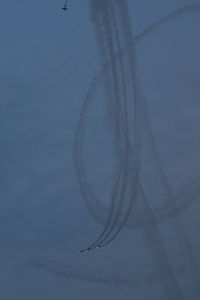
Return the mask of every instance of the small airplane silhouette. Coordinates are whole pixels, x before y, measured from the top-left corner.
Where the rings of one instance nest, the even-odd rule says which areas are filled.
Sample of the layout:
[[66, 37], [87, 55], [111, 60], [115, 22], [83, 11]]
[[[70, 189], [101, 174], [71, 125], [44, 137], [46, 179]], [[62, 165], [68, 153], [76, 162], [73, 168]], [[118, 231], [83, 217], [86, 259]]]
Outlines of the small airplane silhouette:
[[66, 5], [63, 5], [65, 6], [61, 8], [64, 10], [68, 10], [68, 9]]
[[68, 10], [67, 3], [68, 5], [68, 0], [66, 0], [64, 4], [64, 7], [61, 8], [64, 10]]
[[92, 248], [88, 248], [86, 249], [80, 250], [79, 253], [81, 254], [85, 252], [87, 252], [91, 250], [92, 250]]

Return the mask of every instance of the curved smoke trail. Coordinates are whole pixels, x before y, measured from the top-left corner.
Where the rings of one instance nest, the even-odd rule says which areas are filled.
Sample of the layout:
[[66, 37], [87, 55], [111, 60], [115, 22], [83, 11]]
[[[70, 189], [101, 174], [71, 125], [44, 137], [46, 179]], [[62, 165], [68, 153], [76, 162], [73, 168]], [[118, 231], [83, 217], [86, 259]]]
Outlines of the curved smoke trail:
[[[187, 6], [176, 11], [145, 29], [144, 32], [133, 39], [130, 24], [130, 19], [125, 1], [115, 1], [115, 4], [110, 1], [103, 1], [99, 2], [92, 0], [91, 5], [93, 20], [97, 34], [97, 41], [101, 49], [104, 67], [101, 75], [106, 76], [106, 83], [105, 87], [115, 108], [115, 126], [114, 130], [115, 140], [115, 147], [117, 154], [117, 171], [113, 187], [110, 204], [107, 216], [107, 220], [104, 228], [97, 239], [89, 248], [90, 249], [99, 245], [107, 245], [116, 237], [126, 223], [130, 215], [133, 205], [133, 201], [136, 197], [138, 192], [142, 198], [149, 221], [150, 227], [146, 235], [146, 237], [151, 245], [156, 244], [156, 248], [153, 251], [159, 259], [156, 266], [163, 265], [167, 272], [161, 274], [163, 279], [163, 284], [167, 290], [171, 290], [178, 299], [183, 299], [181, 291], [178, 286], [167, 258], [163, 244], [162, 238], [157, 227], [157, 221], [153, 211], [145, 195], [139, 176], [139, 170], [140, 160], [139, 151], [142, 145], [141, 138], [143, 135], [147, 138], [149, 150], [152, 156], [153, 166], [159, 177], [161, 186], [166, 196], [164, 200], [164, 205], [168, 205], [171, 211], [172, 209], [177, 218], [172, 221], [180, 241], [180, 245], [183, 245], [183, 253], [187, 256], [188, 268], [199, 276], [199, 271], [196, 265], [191, 245], [187, 237], [182, 223], [179, 217], [179, 212], [169, 184], [157, 153], [148, 115], [146, 100], [143, 96], [139, 88], [136, 66], [135, 44], [149, 34], [167, 22], [187, 12], [194, 12], [200, 9], [200, 4]], [[94, 94], [95, 89], [98, 82], [97, 78], [93, 83], [91, 87], [84, 103], [75, 137], [74, 150], [75, 164], [82, 193], [90, 212], [95, 215], [100, 205], [94, 194], [85, 174], [85, 170], [84, 161], [82, 155], [82, 145], [84, 138], [84, 127], [88, 108]], [[134, 102], [134, 127], [135, 146], [133, 151], [130, 143], [127, 122], [127, 109], [126, 88], [124, 72], [123, 58], [116, 20], [113, 12], [116, 6], [119, 10], [119, 14], [121, 22], [120, 26], [123, 33], [123, 38], [125, 45], [123, 52], [127, 52], [128, 59], [130, 68], [129, 71], [132, 84], [132, 95]], [[122, 221], [119, 222], [120, 215], [124, 204], [128, 181], [131, 177], [132, 190], [127, 210], [122, 217]], [[120, 80], [122, 83], [122, 95], [118, 89]], [[128, 172], [129, 160], [132, 164], [132, 169]]]
[[[192, 4], [194, 5], [189, 5], [169, 14], [164, 18], [154, 23], [145, 29], [142, 33], [138, 34], [135, 38], [130, 41], [126, 48], [116, 51], [111, 58], [109, 58], [107, 62], [104, 62], [102, 70], [98, 76], [95, 76], [92, 84], [85, 98], [79, 121], [76, 132], [74, 143], [74, 151], [75, 165], [77, 172], [78, 178], [82, 192], [88, 208], [92, 216], [100, 223], [105, 222], [105, 215], [108, 214], [108, 208], [103, 207], [98, 200], [94, 194], [90, 185], [87, 179], [84, 169], [85, 169], [84, 162], [82, 155], [82, 147], [84, 136], [84, 129], [87, 116], [88, 109], [93, 97], [96, 92], [97, 88], [103, 77], [106, 77], [105, 84], [109, 82], [108, 68], [112, 61], [114, 61], [122, 55], [122, 51], [126, 52], [133, 40], [137, 43], [144, 39], [147, 36], [164, 25], [168, 22], [186, 13], [197, 12], [200, 10], [200, 4]], [[187, 201], [182, 200], [181, 204], [181, 196], [184, 200], [184, 191], [179, 195], [172, 197], [179, 203], [173, 207], [167, 207], [170, 205], [163, 205], [163, 207], [168, 209], [165, 214], [165, 209], [160, 208], [160, 211], [163, 211], [163, 214], [157, 217], [158, 221], [167, 220], [171, 215], [175, 215], [175, 208], [178, 213], [179, 207], [183, 210], [187, 205]], [[148, 223], [147, 218], [142, 222], [142, 214], [139, 221], [129, 220], [130, 225], [137, 227], [142, 226], [142, 224]], [[106, 90], [110, 96], [110, 92], [107, 87]], [[160, 162], [158, 161], [159, 168], [161, 168]], [[190, 186], [188, 190], [193, 190]], [[188, 194], [187, 188], [185, 193]], [[157, 161], [159, 158], [157, 155]], [[194, 186], [194, 190], [197, 190]], [[150, 129], [147, 127], [148, 131]], [[192, 202], [190, 200], [190, 205]], [[186, 197], [189, 199], [189, 196]], [[145, 211], [142, 212], [145, 214]], [[101, 1], [101, 5], [103, 5]]]

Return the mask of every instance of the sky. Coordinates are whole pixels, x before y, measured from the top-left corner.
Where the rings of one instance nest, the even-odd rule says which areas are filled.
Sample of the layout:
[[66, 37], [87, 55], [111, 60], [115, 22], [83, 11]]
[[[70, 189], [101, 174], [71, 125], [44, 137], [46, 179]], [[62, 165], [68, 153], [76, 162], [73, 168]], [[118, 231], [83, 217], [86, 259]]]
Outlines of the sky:
[[[99, 5], [99, 0], [82, 1], [70, 0], [68, 11], [62, 11], [63, 1], [11, 1], [1, 4], [0, 19], [1, 53], [0, 60], [0, 166], [0, 232], [1, 236], [0, 259], [0, 297], [5, 300], [60, 299], [134, 299], [141, 300], [168, 299], [172, 300], [187, 299], [197, 300], [200, 296], [199, 279], [200, 266], [199, 211], [199, 163], [200, 159], [199, 118], [199, 106], [200, 44], [199, 37], [200, 9], [179, 14], [141, 39], [134, 38], [134, 46], [128, 47], [126, 43], [132, 33], [135, 38], [149, 26], [181, 8], [196, 2], [177, 0], [127, 1], [132, 31], [126, 31], [122, 0], [105, 0]], [[120, 176], [126, 175], [128, 188], [138, 184], [144, 187], [146, 201], [139, 195], [126, 223], [114, 240], [104, 247], [81, 255], [78, 250], [86, 248], [96, 240], [106, 223], [109, 197], [115, 174], [115, 154], [113, 154], [116, 98], [121, 105], [122, 82], [124, 78], [129, 98], [128, 117], [130, 128], [130, 138], [135, 138], [131, 123], [134, 113], [131, 92], [138, 88], [138, 111], [136, 128], [139, 138], [138, 163], [140, 171], [140, 183], [131, 181], [134, 171], [128, 164], [128, 171], [120, 171]], [[88, 88], [99, 86], [92, 95], [88, 113], [83, 154], [88, 179], [98, 199], [97, 203], [84, 194], [79, 185], [81, 175], [77, 173], [74, 162], [74, 139], [84, 102], [87, 98]], [[103, 37], [109, 46], [110, 36], [106, 26], [100, 27], [105, 4], [112, 2], [118, 28], [125, 70], [121, 78], [120, 65], [110, 47], [106, 48], [107, 53], [103, 55]], [[105, 72], [101, 75], [102, 66], [110, 56], [115, 58], [110, 64], [109, 75]], [[122, 155], [126, 149], [122, 131], [119, 135], [119, 145]], [[105, 24], [113, 26], [110, 15], [105, 15]], [[128, 59], [138, 65], [135, 72]], [[126, 209], [128, 198], [124, 197], [123, 203]], [[98, 41], [98, 29], [103, 34]], [[114, 40], [114, 50], [118, 49]]]

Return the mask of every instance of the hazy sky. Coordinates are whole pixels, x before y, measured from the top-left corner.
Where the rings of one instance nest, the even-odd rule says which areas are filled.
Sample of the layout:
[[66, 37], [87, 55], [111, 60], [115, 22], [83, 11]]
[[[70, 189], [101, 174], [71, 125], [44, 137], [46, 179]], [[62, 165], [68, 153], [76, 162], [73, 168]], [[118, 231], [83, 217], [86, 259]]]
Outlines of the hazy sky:
[[[153, 244], [151, 235], [154, 229], [141, 225], [137, 229], [123, 230], [109, 246], [82, 256], [78, 254], [79, 249], [86, 247], [96, 238], [102, 227], [89, 215], [80, 192], [74, 168], [72, 150], [75, 130], [85, 95], [91, 83], [92, 77], [101, 70], [101, 59], [95, 37], [94, 24], [90, 21], [89, 1], [73, 0], [69, 1], [69, 11], [62, 11], [63, 1], [14, 1], [2, 1], [0, 16], [0, 37], [1, 41], [0, 72], [0, 227], [1, 238], [0, 257], [0, 297], [5, 300], [102, 299], [132, 299], [143, 300], [166, 299], [175, 300], [173, 292], [170, 298], [170, 281], [168, 295], [163, 287], [165, 283], [165, 267], [159, 259], [159, 247]], [[173, 193], [177, 198], [177, 207], [182, 209], [177, 222], [170, 217], [157, 226], [162, 237], [162, 243], [171, 268], [182, 293], [181, 299], [199, 300], [200, 294], [198, 280], [200, 240], [199, 235], [199, 173], [200, 149], [199, 128], [200, 62], [199, 58], [200, 48], [199, 33], [200, 11], [183, 15], [161, 27], [136, 45], [137, 65], [140, 89], [147, 100], [150, 118], [159, 154]], [[105, 119], [103, 115], [103, 89], [102, 85], [94, 97], [89, 117], [89, 123], [92, 130], [88, 144], [87, 165], [90, 178], [100, 199], [107, 196], [107, 184], [110, 179], [110, 165], [106, 165], [108, 136], [104, 136], [105, 128], [101, 127]], [[151, 0], [129, 0], [129, 5], [133, 35], [138, 34], [148, 26], [184, 5], [191, 4], [188, 0]], [[146, 163], [150, 157], [147, 153], [143, 158], [142, 166], [144, 171], [143, 180], [148, 182], [146, 189], [152, 191], [153, 187], [159, 186], [159, 181], [151, 171], [151, 162]], [[156, 218], [171, 210], [161, 206], [159, 199], [149, 194], [149, 201], [155, 205]], [[177, 233], [182, 230], [190, 242], [190, 248]], [[135, 215], [136, 223], [142, 224], [146, 215]], [[158, 278], [158, 270], [162, 273], [162, 278]], [[151, 186], [152, 179], [158, 180]], [[97, 159], [97, 155], [101, 155], [101, 159]]]

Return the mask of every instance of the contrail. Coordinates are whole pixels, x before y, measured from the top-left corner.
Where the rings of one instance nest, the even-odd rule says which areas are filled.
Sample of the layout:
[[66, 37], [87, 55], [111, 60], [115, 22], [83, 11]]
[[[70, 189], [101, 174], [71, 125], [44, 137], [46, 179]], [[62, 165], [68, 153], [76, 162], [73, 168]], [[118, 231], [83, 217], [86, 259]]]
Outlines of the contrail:
[[[115, 175], [115, 181], [113, 185], [113, 188], [111, 198], [110, 207], [107, 221], [104, 229], [97, 240], [88, 247], [89, 249], [93, 248], [98, 241], [103, 235], [107, 228], [110, 226], [116, 205], [116, 203], [115, 199], [117, 196], [121, 180], [121, 174], [122, 164], [123, 166], [122, 160], [119, 160], [119, 163], [115, 164], [117, 165], [117, 172]], [[115, 148], [118, 156], [122, 154], [121, 153], [120, 149], [121, 145], [120, 140], [121, 140], [120, 129], [120, 113], [118, 109], [118, 105], [120, 105], [120, 100], [117, 96], [118, 104], [117, 106], [115, 103], [114, 107], [116, 108], [115, 115], [116, 116], [115, 121]], [[107, 85], [106, 85], [109, 92], [109, 95], [114, 102], [116, 98], [111, 95], [116, 92], [114, 91], [117, 89], [117, 85], [116, 80], [117, 74], [114, 63], [113, 64], [111, 70], [107, 70], [112, 73], [110, 74], [115, 74], [115, 79], [113, 83], [112, 76], [108, 76], [106, 77], [107, 81]], [[97, 29], [98, 27], [97, 34], [97, 40], [99, 40], [101, 45], [104, 45], [106, 41], [104, 41], [104, 34], [100, 34], [103, 27], [101, 23], [102, 20], [101, 15], [97, 14], [96, 17]], [[75, 158], [75, 163], [80, 162], [80, 158], [78, 153]], [[106, 51], [106, 47], [103, 47], [102, 51], [105, 55]], [[106, 10], [106, 5], [104, 8], [105, 12]], [[108, 85], [108, 82], [110, 82], [110, 85]], [[112, 88], [112, 85], [114, 85], [114, 88]], [[77, 147], [75, 147], [76, 151]], [[77, 145], [76, 143], [75, 146]]]
[[[138, 106], [141, 105], [139, 116], [141, 117], [140, 125], [141, 123], [144, 129], [142, 133], [146, 137], [145, 142], [149, 141], [149, 147], [148, 152], [152, 155], [152, 159], [153, 167], [156, 173], [160, 180], [160, 188], [162, 188], [165, 195], [163, 202], [166, 203], [174, 209], [176, 208], [176, 204], [174, 200], [174, 197], [172, 193], [171, 188], [166, 177], [164, 170], [162, 167], [159, 156], [158, 156], [152, 131], [149, 119], [147, 106], [144, 96], [140, 97]], [[192, 274], [195, 274], [195, 278], [197, 282], [196, 287], [198, 287], [199, 283], [200, 274], [198, 266], [194, 255], [192, 246], [184, 228], [184, 226], [179, 216], [178, 210], [176, 212], [176, 218], [173, 218], [171, 222], [172, 222], [174, 229], [176, 232], [176, 237], [179, 242], [179, 249], [181, 254], [184, 258], [184, 262], [187, 266], [188, 271]], [[196, 11], [194, 6], [192, 5], [187, 7], [188, 11], [193, 12], [191, 11]], [[173, 16], [176, 17], [185, 11], [185, 9], [181, 9]], [[127, 34], [127, 44], [131, 44], [132, 37]], [[121, 1], [117, 1], [120, 5], [120, 10], [122, 13], [124, 6]], [[124, 17], [125, 26], [128, 26], [129, 21], [128, 17]], [[153, 216], [152, 220], [154, 223], [154, 229], [157, 227]], [[167, 16], [171, 18], [172, 18], [172, 15]], [[148, 209], [150, 214], [150, 206]], [[146, 148], [148, 143], [145, 143]], [[146, 207], [148, 207], [147, 204], [146, 202]], [[157, 179], [157, 184], [159, 182]], [[153, 210], [152, 213], [154, 215]]]
[[[100, 244], [102, 244], [115, 228], [122, 209], [125, 194], [127, 178], [127, 154], [128, 156], [127, 142], [123, 137], [125, 129], [123, 125], [123, 120], [125, 117], [125, 124], [126, 122], [126, 114], [124, 118], [123, 111], [124, 109], [126, 111], [126, 107], [123, 103], [122, 97], [119, 88], [121, 79], [119, 77], [119, 73], [121, 78], [122, 76], [121, 72], [117, 72], [117, 66], [115, 60], [111, 65], [111, 75], [114, 80], [110, 79], [109, 82], [113, 82], [111, 87], [105, 86], [110, 89], [114, 86], [113, 91], [114, 96], [116, 111], [116, 122], [115, 133], [117, 137], [117, 144], [116, 146], [119, 150], [119, 162], [120, 160], [119, 168], [121, 175], [118, 179], [122, 181], [118, 181], [119, 193], [119, 200], [117, 200], [117, 194], [113, 193], [112, 199], [112, 203], [108, 219], [102, 232], [98, 238], [89, 248], [94, 247], [95, 244], [100, 241]], [[115, 51], [114, 44], [113, 29], [113, 25], [108, 16], [106, 5], [103, 7], [105, 16], [103, 16], [104, 22], [102, 28], [105, 29], [105, 33], [108, 49], [108, 55], [111, 57]], [[99, 24], [98, 20], [99, 12], [98, 15], [93, 15], [96, 31], [99, 32]], [[102, 43], [103, 37], [102, 34], [98, 39], [100, 47], [106, 43]], [[115, 29], [115, 33], [118, 47], [120, 46], [116, 31]], [[111, 4], [108, 11], [112, 14]], [[122, 62], [120, 59], [120, 67], [122, 70]], [[125, 96], [124, 85], [123, 84], [123, 93]], [[93, 7], [96, 4], [93, 1]], [[92, 9], [96, 11], [96, 7]], [[104, 51], [100, 52], [105, 53], [105, 49]], [[106, 233], [107, 229], [109, 231]]]
[[[104, 63], [102, 70], [98, 75], [94, 77], [93, 81], [84, 100], [75, 136], [74, 143], [74, 155], [75, 167], [77, 172], [77, 176], [85, 202], [91, 214], [95, 219], [96, 221], [100, 222], [105, 219], [105, 214], [109, 211], [103, 207], [99, 200], [97, 199], [92, 191], [92, 189], [87, 180], [84, 169], [84, 164], [82, 154], [82, 143], [84, 139], [84, 131], [87, 114], [90, 105], [93, 98], [102, 79], [104, 77], [105, 85], [109, 81], [108, 70], [111, 60], [116, 60], [119, 56], [119, 52], [115, 53], [111, 59]], [[184, 14], [196, 12], [200, 12], [200, 4], [195, 4], [188, 6], [186, 6], [171, 13], [166, 17], [154, 23], [149, 26], [142, 32], [132, 39], [137, 43], [141, 41], [156, 30], [159, 29], [170, 21]], [[173, 197], [180, 200], [180, 204], [176, 206], [179, 212], [179, 205], [183, 210], [187, 205], [191, 205], [193, 203], [188, 194], [187, 198], [187, 202], [183, 200], [184, 204], [182, 208], [180, 196], [178, 195]], [[166, 213], [166, 217], [163, 209], [163, 213], [159, 218], [168, 220], [170, 218], [171, 214], [174, 215], [174, 211], [172, 207], [169, 212]], [[138, 223], [133, 222], [134, 227], [142, 226], [138, 219]], [[123, 54], [128, 50], [123, 47]], [[111, 91], [106, 88], [107, 95]], [[182, 194], [184, 200], [184, 191]], [[109, 98], [109, 94], [107, 97]], [[144, 221], [145, 223], [148, 221]]]
[[[135, 44], [149, 34], [169, 21], [187, 12], [193, 12], [200, 9], [200, 5], [191, 5], [180, 9], [148, 27], [139, 35], [133, 39], [131, 29], [129, 16], [125, 1], [115, 1], [112, 8], [112, 1], [105, 1], [97, 2], [93, 0], [90, 2], [93, 10], [93, 21], [98, 33], [97, 41], [100, 46], [103, 59], [104, 67], [101, 75], [106, 74], [107, 84], [107, 91], [116, 110], [114, 122], [115, 147], [118, 153], [118, 169], [112, 193], [109, 211], [107, 221], [103, 230], [97, 239], [90, 247], [94, 247], [100, 243], [102, 245], [107, 245], [115, 238], [127, 221], [130, 215], [133, 201], [137, 194], [134, 186], [127, 212], [123, 216], [122, 222], [118, 225], [120, 216], [124, 203], [127, 184], [127, 168], [128, 158], [131, 152], [131, 159], [134, 164], [135, 170], [132, 177], [132, 184], [138, 184], [139, 193], [142, 197], [150, 224], [150, 228], [146, 227], [144, 232], [146, 240], [149, 240], [157, 268], [163, 265], [164, 271], [157, 270], [162, 278], [162, 282], [165, 287], [166, 291], [171, 290], [170, 294], [176, 295], [176, 299], [183, 299], [183, 296], [174, 276], [166, 255], [161, 236], [157, 227], [157, 221], [146, 197], [144, 191], [138, 178], [139, 172], [139, 155], [132, 159], [133, 154], [137, 153], [137, 149], [132, 152], [128, 139], [127, 116], [121, 113], [122, 110], [127, 111], [126, 91], [124, 77], [125, 79], [122, 53], [117, 26], [113, 12], [113, 8], [117, 2], [119, 10], [125, 48], [123, 52], [127, 52], [127, 56], [130, 64], [130, 74], [131, 78], [134, 103], [134, 135], [136, 138], [136, 146], [140, 147], [140, 139], [139, 135], [147, 137], [149, 151], [152, 155], [153, 167], [159, 177], [161, 186], [166, 195], [164, 201], [176, 213], [176, 219], [172, 220], [178, 236], [182, 251], [188, 262], [187, 267], [198, 276], [200, 272], [196, 266], [192, 248], [186, 234], [182, 223], [178, 216], [179, 212], [163, 169], [156, 148], [150, 124], [146, 105], [146, 101], [139, 88], [136, 66]], [[74, 148], [76, 167], [82, 192], [91, 212], [100, 205], [99, 204], [84, 174], [84, 164], [81, 155], [81, 147], [84, 136], [84, 123], [86, 119], [87, 108], [90, 103], [91, 92], [89, 93], [87, 100], [84, 104], [76, 134]], [[120, 80], [122, 83], [122, 95], [119, 90]], [[98, 80], [95, 81], [92, 90], [94, 91]], [[119, 71], [117, 68], [117, 61], [119, 61], [118, 65]], [[91, 210], [91, 201], [94, 201], [92, 206]], [[98, 203], [97, 207], [94, 203]]]
[[[172, 269], [168, 261], [167, 255], [166, 255], [162, 239], [158, 229], [155, 223], [152, 211], [141, 186], [140, 189], [145, 206], [148, 211], [151, 221], [151, 226], [145, 232], [146, 234], [145, 239], [149, 239], [148, 240], [151, 246], [152, 252], [153, 257], [156, 268], [161, 280], [167, 294], [177, 299], [184, 299], [181, 290], [178, 285], [173, 273]], [[128, 56], [130, 67], [130, 74], [131, 78], [133, 95], [135, 111], [135, 120], [140, 112], [139, 108], [141, 104], [140, 101], [140, 94], [138, 89], [136, 65], [136, 56], [135, 51], [134, 44], [131, 45], [133, 46], [128, 49]], [[125, 39], [125, 44], [127, 44], [127, 40], [129, 43], [129, 37], [133, 38], [132, 37], [131, 28], [129, 20], [128, 9], [125, 1], [123, 2], [115, 1], [119, 7], [120, 14], [123, 32]], [[128, 211], [125, 215], [121, 225], [116, 232], [117, 233], [112, 234], [112, 228], [108, 233], [103, 240], [102, 246], [109, 244], [118, 234], [128, 218], [130, 210], [133, 207], [130, 206]], [[114, 50], [111, 43], [110, 48], [111, 52], [114, 53]], [[119, 96], [116, 92], [116, 98]], [[134, 179], [132, 183], [136, 182]], [[137, 162], [137, 159], [134, 160]], [[109, 28], [108, 26], [105, 28]], [[111, 32], [109, 35], [111, 36]], [[133, 196], [132, 199], [133, 202]]]
[[[124, 145], [124, 149], [121, 150], [121, 158], [124, 152], [124, 166], [121, 170], [122, 175], [123, 173], [123, 178], [121, 190], [117, 210], [112, 223], [109, 229], [100, 242], [102, 246], [103, 245], [107, 244], [107, 239], [113, 231], [118, 223], [125, 199], [126, 195], [127, 187], [128, 166], [129, 146], [128, 128], [127, 119], [127, 96], [126, 87], [127, 89], [124, 73], [124, 67], [123, 56], [120, 50], [121, 48], [120, 42], [117, 25], [114, 12], [114, 8], [110, 1], [110, 14], [111, 26], [113, 26], [114, 36], [119, 54], [119, 72], [115, 76], [119, 75], [116, 91], [121, 82], [122, 86], [121, 101], [117, 103], [118, 107], [122, 106], [119, 110], [125, 115], [121, 117], [121, 122], [122, 130], [121, 134], [123, 135], [120, 143]], [[117, 99], [120, 96], [117, 94]], [[104, 25], [108, 28], [107, 24]], [[110, 37], [112, 33], [111, 31]], [[113, 52], [112, 50], [111, 56]], [[132, 182], [136, 182], [136, 180]]]
[[[121, 48], [119, 44], [119, 40], [117, 37], [117, 52], [113, 38], [113, 28], [114, 26], [115, 37], [117, 36], [116, 23], [109, 20], [109, 10], [107, 4], [112, 3], [111, 1], [102, 1], [98, 3], [93, 0], [91, 3], [95, 12], [94, 22], [97, 28], [102, 28], [103, 34], [105, 29], [105, 41], [100, 33], [97, 41], [101, 45], [107, 45], [107, 56], [103, 50], [103, 61], [110, 59], [108, 66], [111, 70], [107, 72], [107, 77], [111, 86], [107, 85], [112, 100], [116, 109], [115, 114], [115, 146], [118, 152], [119, 159], [118, 170], [112, 193], [111, 202], [107, 221], [103, 230], [98, 238], [89, 248], [94, 247], [99, 243], [102, 245], [106, 245], [112, 241], [117, 235], [125, 224], [131, 212], [134, 195], [136, 196], [136, 191], [133, 187], [130, 203], [127, 212], [123, 214], [123, 219], [117, 229], [116, 228], [125, 198], [127, 167], [127, 155], [130, 153], [127, 140], [128, 133], [125, 134], [125, 144], [124, 141], [124, 134], [126, 129], [121, 111], [121, 103], [126, 100], [120, 95], [119, 86], [119, 79], [116, 62], [117, 56], [119, 56], [121, 76], [124, 76], [123, 71]], [[155, 145], [150, 124], [145, 100], [139, 89], [136, 66], [135, 44], [137, 37], [133, 40], [128, 13], [124, 2], [115, 1], [119, 7], [124, 35], [125, 49], [130, 65], [130, 72], [134, 102], [134, 123], [136, 121], [134, 134], [138, 140], [137, 147], [140, 143], [138, 134], [147, 138], [149, 150], [152, 156], [153, 167], [159, 177], [161, 187], [167, 196], [163, 200], [169, 204], [174, 211], [177, 207], [159, 158]], [[132, 184], [137, 184], [149, 217], [151, 226], [146, 237], [150, 239], [150, 245], [156, 245], [155, 250], [159, 250], [157, 256], [159, 252], [161, 262], [167, 271], [168, 284], [166, 290], [171, 286], [174, 292], [181, 299], [182, 295], [174, 277], [166, 256], [165, 251], [159, 231], [157, 228], [156, 219], [152, 210], [144, 194], [143, 188], [137, 177], [139, 170], [139, 158], [136, 154], [136, 159], [134, 159], [134, 167], [136, 167], [133, 178]], [[95, 200], [95, 196], [84, 175], [84, 166], [81, 162], [81, 138], [83, 142], [83, 125], [80, 121], [76, 137], [80, 138], [75, 143], [76, 163], [79, 176], [79, 180], [83, 194], [87, 199], [87, 204], [90, 208], [91, 201]], [[175, 211], [176, 217], [173, 222], [175, 228], [185, 257], [187, 257], [187, 267], [198, 276], [199, 272], [194, 257], [192, 248], [186, 234], [182, 223], [178, 216], [179, 210]], [[192, 5], [181, 9], [152, 25], [141, 34], [138, 38], [139, 41], [148, 34], [168, 21], [186, 12], [192, 12], [198, 10], [200, 5]], [[104, 15], [100, 15], [101, 10], [104, 11]], [[112, 15], [112, 10], [110, 5], [111, 17]], [[79, 152], [76, 151], [79, 146]], [[116, 51], [117, 55], [113, 55]], [[121, 153], [125, 150], [125, 154]], [[121, 169], [121, 176], [119, 170]], [[116, 229], [115, 233], [112, 232]]]
[[156, 283], [158, 279], [155, 274], [150, 275], [152, 276], [147, 276], [140, 278], [142, 276], [135, 276], [134, 273], [124, 278], [118, 273], [118, 270], [115, 271], [113, 277], [113, 273], [104, 270], [100, 271], [89, 270], [89, 271], [80, 273], [79, 267], [77, 271], [70, 265], [63, 262], [64, 261], [59, 261], [55, 259], [50, 259], [36, 258], [28, 261], [28, 266], [44, 270], [57, 276], [64, 278], [68, 280], [77, 280], [87, 282], [94, 284], [100, 284], [118, 287], [116, 286], [135, 287], [151, 285], [152, 283]]

